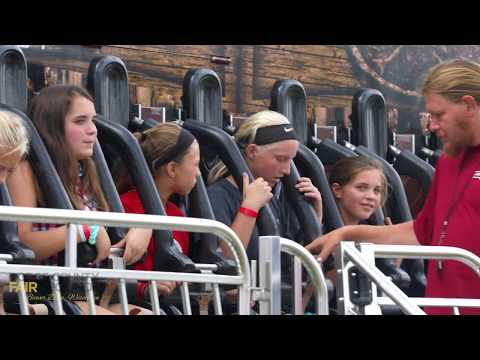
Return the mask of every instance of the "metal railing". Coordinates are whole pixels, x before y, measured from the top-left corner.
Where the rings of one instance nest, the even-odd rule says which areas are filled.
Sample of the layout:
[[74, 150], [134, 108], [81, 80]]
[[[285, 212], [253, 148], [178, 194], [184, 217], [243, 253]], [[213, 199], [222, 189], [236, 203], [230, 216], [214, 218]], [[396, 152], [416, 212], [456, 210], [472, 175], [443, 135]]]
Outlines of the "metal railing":
[[301, 291], [301, 265], [304, 265], [314, 286], [315, 295], [316, 313], [320, 315], [328, 315], [328, 290], [322, 270], [319, 264], [311, 253], [302, 246], [294, 241], [277, 236], [261, 236], [259, 239], [260, 248], [259, 261], [260, 288], [258, 288], [260, 293], [255, 296], [260, 302], [260, 314], [281, 315], [281, 258], [280, 253], [283, 252], [293, 256], [297, 265], [295, 267], [296, 271], [293, 280], [293, 290], [296, 296], [293, 297], [293, 306], [295, 314], [303, 313], [299, 309], [303, 309]]
[[[5, 264], [13, 258], [9, 255], [2, 255], [0, 262], [0, 274], [17, 274], [18, 292], [21, 314], [28, 315], [28, 302], [25, 290], [24, 275], [45, 275], [50, 277], [56, 313], [63, 314], [59, 281], [59, 277], [83, 277], [90, 313], [95, 314], [95, 306], [92, 288], [92, 280], [97, 278], [118, 280], [120, 300], [123, 313], [128, 315], [128, 310], [125, 280], [139, 280], [150, 281], [150, 295], [154, 314], [160, 314], [157, 289], [155, 282], [165, 280], [182, 282], [181, 291], [188, 296], [187, 282], [217, 284], [236, 285], [239, 289], [239, 299], [238, 306], [239, 314], [250, 314], [250, 271], [247, 256], [240, 240], [230, 228], [222, 223], [211, 220], [183, 217], [103, 212], [20, 207], [0, 206], [0, 220], [60, 224], [67, 224], [68, 228], [66, 239], [66, 267], [35, 265]], [[71, 224], [84, 224], [93, 225], [144, 228], [163, 230], [175, 230], [191, 232], [207, 232], [216, 235], [221, 239], [227, 242], [238, 268], [238, 276], [228, 275], [182, 273], [92, 268], [77, 268], [77, 253], [76, 226]]]
[[[306, 269], [314, 286], [317, 290], [315, 294], [316, 313], [320, 315], [329, 315], [328, 302], [328, 291], [323, 272], [319, 264], [311, 253], [302, 246], [292, 241], [282, 238], [281, 239], [281, 250], [295, 257], [295, 260], [299, 259], [302, 262]], [[297, 266], [296, 276], [294, 276], [294, 287], [296, 281], [301, 281], [301, 274], [297, 274], [301, 268]], [[300, 297], [296, 295], [294, 304], [295, 308], [298, 308], [301, 301]]]
[[[436, 246], [392, 245], [378, 245], [367, 243], [361, 243], [358, 250], [354, 242], [343, 242], [337, 247], [336, 254], [337, 267], [339, 275], [336, 287], [340, 286], [339, 304], [344, 314], [351, 314], [358, 313], [352, 308], [360, 309], [352, 304], [350, 296], [349, 281], [347, 274], [349, 268], [355, 265], [375, 284], [370, 291], [372, 298], [371, 304], [364, 306], [360, 313], [369, 314], [381, 314], [380, 306], [398, 306], [405, 314], [426, 314], [419, 306], [453, 307], [454, 314], [459, 314], [459, 307], [480, 307], [480, 299], [431, 298], [408, 298], [391, 280], [375, 267], [375, 258], [397, 258], [451, 260], [459, 261], [470, 267], [480, 277], [480, 257], [464, 249], [454, 247]], [[377, 297], [375, 285], [379, 287], [388, 297]]]
[[[454, 260], [462, 262], [469, 267], [480, 277], [480, 258], [471, 252], [461, 248], [442, 246], [384, 245], [362, 244], [362, 248], [371, 248], [376, 258], [412, 258], [421, 259], [444, 260]], [[411, 302], [419, 306], [438, 307], [453, 307], [453, 313], [459, 316], [459, 307], [480, 307], [480, 299], [437, 298], [408, 298]], [[388, 306], [393, 305], [390, 299], [383, 297], [379, 297], [378, 300], [379, 305]]]

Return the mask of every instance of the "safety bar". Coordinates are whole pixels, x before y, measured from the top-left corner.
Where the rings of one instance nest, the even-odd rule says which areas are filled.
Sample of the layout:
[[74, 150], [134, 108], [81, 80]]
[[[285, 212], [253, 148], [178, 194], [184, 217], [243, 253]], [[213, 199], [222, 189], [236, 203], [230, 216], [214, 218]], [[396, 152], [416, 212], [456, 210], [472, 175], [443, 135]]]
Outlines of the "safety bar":
[[[0, 206], [0, 220], [63, 224], [86, 224], [93, 225], [144, 228], [163, 230], [175, 230], [193, 232], [205, 232], [212, 233], [227, 242], [238, 268], [238, 276], [146, 271], [76, 268], [76, 233], [70, 229], [75, 227], [70, 225], [67, 233], [66, 256], [69, 260], [65, 267], [7, 264], [9, 265], [0, 265], [0, 273], [16, 274], [23, 279], [23, 274], [42, 275], [49, 275], [54, 277], [52, 285], [56, 285], [59, 276], [73, 276], [78, 277], [120, 279], [120, 295], [125, 292], [125, 279], [154, 281], [163, 280], [170, 280], [182, 282], [193, 282], [239, 285], [239, 314], [250, 314], [250, 271], [246, 252], [239, 238], [229, 227], [222, 223], [212, 220], [194, 218], [140, 214], [132, 214], [105, 212], [91, 212], [87, 211], [22, 207]], [[19, 278], [20, 288], [23, 289], [23, 282]]]

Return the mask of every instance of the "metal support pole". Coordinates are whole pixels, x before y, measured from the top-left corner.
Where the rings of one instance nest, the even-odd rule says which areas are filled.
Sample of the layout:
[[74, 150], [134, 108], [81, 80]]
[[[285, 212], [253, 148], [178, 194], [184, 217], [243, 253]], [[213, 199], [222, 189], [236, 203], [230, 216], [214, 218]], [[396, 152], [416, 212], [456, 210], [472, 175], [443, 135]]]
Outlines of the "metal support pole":
[[302, 284], [302, 264], [300, 260], [294, 255], [292, 259], [293, 263], [293, 288], [292, 297], [293, 297], [292, 301], [294, 313], [296, 315], [300, 315], [304, 314], [302, 300], [302, 291], [303, 293]]
[[[376, 284], [372, 282], [371, 285], [372, 303], [363, 307], [363, 315], [381, 315], [382, 311], [379, 305], [378, 306], [377, 288]], [[360, 250], [366, 259], [372, 266], [376, 266], [375, 263], [375, 254], [373, 248], [365, 244], [360, 244]]]
[[165, 123], [166, 121], [166, 108], [164, 107], [161, 108], [162, 116], [162, 123]]
[[128, 304], [126, 287], [126, 283], [125, 279], [119, 279], [119, 285], [118, 289], [119, 293], [121, 307], [124, 315], [129, 315]]
[[150, 281], [149, 284], [149, 289], [150, 299], [152, 306], [152, 310], [155, 315], [159, 315], [161, 314], [158, 294], [158, 290], [156, 285], [156, 281]]
[[217, 284], [213, 284], [213, 298], [214, 310], [216, 315], [223, 315], [222, 309], [220, 292], [219, 285]]
[[54, 299], [54, 303], [55, 311], [56, 315], [65, 315], [62, 304], [61, 297], [60, 287], [59, 282], [59, 278], [57, 275], [53, 275], [50, 279], [53, 297]]
[[264, 288], [269, 300], [265, 301], [260, 301], [260, 314], [281, 315], [281, 255], [280, 236], [261, 236], [259, 243], [259, 263], [260, 287]]
[[256, 260], [252, 260], [250, 261], [251, 265], [251, 287], [254, 288], [257, 286], [257, 262]]
[[336, 246], [334, 252], [335, 268], [337, 269], [336, 278], [336, 283], [337, 309], [338, 313], [342, 315], [351, 314], [355, 312], [355, 306], [351, 303], [349, 293], [349, 287], [348, 270], [354, 265], [350, 262], [348, 262], [347, 258], [342, 250], [341, 244]]
[[301, 260], [309, 275], [317, 291], [315, 292], [316, 310], [317, 314], [322, 315], [328, 315], [328, 291], [325, 279], [321, 268], [311, 253], [306, 250], [302, 245], [290, 240], [281, 238], [280, 242], [282, 251], [294, 256]]
[[77, 238], [78, 226], [82, 225], [68, 224], [67, 225], [66, 237], [65, 248], [65, 267], [76, 268], [77, 266]]
[[190, 296], [189, 292], [188, 283], [186, 282], [182, 282], [181, 287], [180, 286], [182, 300], [183, 308], [183, 313], [186, 315], [192, 315], [191, 305], [190, 302]]
[[29, 305], [25, 290], [24, 278], [23, 274], [18, 274], [17, 276], [18, 288], [18, 296], [20, 308], [20, 311], [21, 315], [29, 315], [28, 305]]
[[[10, 274], [0, 274], [0, 315], [5, 315], [5, 313], [3, 295], [6, 290], [7, 286], [9, 286], [10, 282]], [[4, 260], [0, 259], [0, 264], [6, 264], [8, 263]]]
[[84, 282], [87, 300], [89, 308], [89, 311], [90, 315], [96, 315], [96, 310], [94, 294], [93, 289], [92, 278], [88, 277], [84, 279]]

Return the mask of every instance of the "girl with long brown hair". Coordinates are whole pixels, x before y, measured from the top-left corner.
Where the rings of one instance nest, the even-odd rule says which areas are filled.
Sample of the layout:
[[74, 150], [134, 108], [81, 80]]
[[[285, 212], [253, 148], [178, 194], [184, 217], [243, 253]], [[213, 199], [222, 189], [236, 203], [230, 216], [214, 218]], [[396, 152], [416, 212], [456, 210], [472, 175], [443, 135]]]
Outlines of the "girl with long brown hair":
[[[95, 121], [96, 114], [92, 98], [86, 90], [76, 86], [58, 85], [43, 89], [31, 105], [29, 114], [42, 138], [74, 208], [78, 210], [101, 211], [108, 211], [109, 208], [97, 176], [95, 165], [92, 159], [93, 149], [97, 136]], [[65, 249], [66, 227], [46, 224], [35, 224], [27, 222], [18, 222], [19, 239], [33, 250], [39, 262], [56, 263], [56, 254]], [[8, 180], [8, 186], [14, 206], [44, 207], [44, 192], [37, 180], [29, 161], [25, 160], [15, 169]], [[111, 244], [108, 234], [103, 226], [78, 226], [77, 243], [86, 242], [96, 249], [97, 255], [91, 265], [96, 266], [109, 256]], [[147, 249], [149, 239], [141, 235], [148, 234], [148, 229], [132, 229], [126, 234], [125, 241], [129, 251], [125, 260], [131, 263], [137, 261]], [[97, 314], [121, 313], [119, 304], [111, 305], [109, 310], [97, 306]], [[74, 301], [83, 313], [89, 313], [86, 301]], [[130, 306], [132, 312], [138, 313], [138, 308]]]

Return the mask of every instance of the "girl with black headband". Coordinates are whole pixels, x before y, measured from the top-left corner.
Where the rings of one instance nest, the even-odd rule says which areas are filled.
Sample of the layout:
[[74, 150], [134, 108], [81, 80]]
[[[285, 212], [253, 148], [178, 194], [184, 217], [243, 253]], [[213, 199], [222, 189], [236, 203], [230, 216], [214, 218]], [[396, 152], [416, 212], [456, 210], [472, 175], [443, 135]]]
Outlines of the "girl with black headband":
[[[29, 110], [29, 115], [42, 138], [74, 208], [78, 210], [93, 211], [108, 211], [109, 207], [100, 184], [92, 157], [94, 145], [97, 139], [97, 130], [95, 124], [96, 113], [92, 97], [85, 89], [71, 85], [55, 85], [43, 89], [33, 102]], [[46, 265], [57, 265], [58, 253], [65, 250], [66, 227], [53, 224], [18, 222], [19, 239], [33, 250], [39, 263]], [[14, 206], [45, 207], [45, 190], [37, 180], [28, 159], [24, 160], [12, 173], [8, 181], [8, 187]], [[77, 229], [77, 241], [81, 249], [89, 248], [96, 250], [96, 258], [84, 266], [96, 267], [110, 255], [111, 241], [104, 226], [88, 225], [79, 225]], [[84, 291], [77, 286], [69, 293], [61, 293], [76, 301], [65, 300], [64, 308], [69, 314], [89, 313], [87, 301], [83, 301]], [[147, 229], [130, 229], [124, 240], [129, 248], [140, 248], [129, 261], [137, 261], [146, 250], [147, 243], [139, 242]], [[96, 306], [96, 314], [121, 314], [121, 307], [118, 303], [111, 305], [105, 300], [110, 297], [102, 297], [101, 306]], [[151, 311], [129, 304], [129, 314], [151, 314]], [[38, 296], [47, 299], [51, 297], [49, 286], [44, 289], [41, 282]], [[97, 294], [97, 287], [93, 289]]]
[[[174, 203], [169, 201], [170, 197], [175, 194], [185, 196], [194, 188], [199, 172], [200, 152], [198, 143], [192, 134], [174, 123], [163, 123], [143, 132], [135, 134], [141, 146], [143, 153], [152, 173], [159, 194], [167, 215], [172, 216], [186, 216]], [[126, 213], [145, 213], [137, 190], [130, 187], [129, 191], [125, 191], [120, 197]], [[137, 270], [153, 270], [153, 261], [155, 250], [153, 241], [149, 241], [146, 260], [133, 266]], [[181, 231], [173, 231], [174, 238], [183, 253], [188, 255], [189, 241], [189, 233]], [[178, 284], [173, 281], [157, 281], [157, 287], [161, 294], [169, 295]], [[137, 301], [142, 303], [148, 291], [148, 282], [139, 282], [137, 289]], [[121, 193], [129, 184], [117, 184]], [[127, 176], [120, 176], [119, 179], [126, 180]]]
[[[277, 217], [278, 223], [284, 237], [298, 240], [302, 238], [302, 232], [298, 222], [290, 207], [286, 205], [285, 192], [281, 190], [280, 179], [290, 173], [291, 162], [296, 155], [298, 148], [298, 142], [293, 128], [286, 117], [279, 113], [269, 110], [265, 110], [250, 116], [240, 127], [235, 135], [235, 139], [255, 179], [251, 184], [244, 174], [243, 183], [244, 194], [241, 194], [237, 185], [224, 164], [220, 162], [212, 169], [208, 180], [209, 186], [208, 191], [216, 219], [230, 226], [236, 233], [244, 245], [250, 259], [258, 259], [258, 233], [255, 225], [258, 212], [269, 201]], [[322, 202], [320, 194], [309, 178], [301, 177], [296, 188], [312, 201], [320, 221], [322, 221]], [[226, 245], [223, 249], [225, 254], [230, 254]]]

